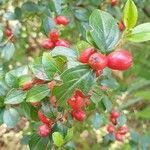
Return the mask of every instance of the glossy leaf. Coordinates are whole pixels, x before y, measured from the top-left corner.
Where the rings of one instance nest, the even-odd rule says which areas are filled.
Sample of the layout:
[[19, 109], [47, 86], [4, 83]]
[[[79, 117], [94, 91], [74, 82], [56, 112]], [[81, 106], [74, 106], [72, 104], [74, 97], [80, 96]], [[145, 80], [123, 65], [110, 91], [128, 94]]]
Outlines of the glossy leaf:
[[133, 29], [129, 35], [127, 36], [127, 40], [131, 41], [132, 42], [142, 42], [150, 40], [150, 23], [146, 23], [139, 25], [134, 28]]
[[127, 1], [124, 8], [123, 13], [123, 21], [127, 29], [133, 28], [136, 24], [138, 16], [138, 14], [136, 6], [133, 1], [134, 0], [127, 0]]
[[35, 86], [29, 90], [27, 94], [27, 98], [26, 101], [29, 102], [38, 102], [42, 100], [44, 98], [49, 95], [50, 89], [49, 91], [48, 85], [37, 85], [39, 86]]
[[21, 90], [14, 89], [10, 91], [6, 96], [5, 100], [5, 104], [18, 104], [22, 102], [23, 102], [23, 101], [26, 97], [26, 93]]
[[54, 132], [52, 135], [52, 140], [53, 138], [54, 143], [57, 147], [61, 147], [64, 143], [64, 139], [62, 135], [58, 132]]
[[111, 15], [106, 12], [99, 10], [95, 9], [92, 13], [89, 20], [89, 24], [92, 29], [90, 31], [91, 36], [94, 42], [97, 46], [99, 49], [99, 51], [105, 52], [105, 53], [113, 50], [113, 49], [118, 42], [119, 38], [119, 30], [117, 24], [115, 20]]
[[17, 109], [11, 108], [9, 109], [7, 111], [7, 109], [4, 111], [3, 120], [5, 124], [6, 124], [8, 128], [12, 128], [15, 127], [19, 119], [19, 115], [17, 111], [15, 110]]
[[54, 95], [56, 95], [57, 102], [61, 105], [65, 105], [66, 104], [66, 100], [71, 96], [76, 89], [80, 89], [83, 93], [87, 94], [89, 91], [91, 87], [94, 83], [95, 79], [95, 76], [92, 70], [86, 65], [80, 65], [73, 68], [66, 70], [60, 77], [63, 83], [60, 86], [54, 87], [53, 92]]

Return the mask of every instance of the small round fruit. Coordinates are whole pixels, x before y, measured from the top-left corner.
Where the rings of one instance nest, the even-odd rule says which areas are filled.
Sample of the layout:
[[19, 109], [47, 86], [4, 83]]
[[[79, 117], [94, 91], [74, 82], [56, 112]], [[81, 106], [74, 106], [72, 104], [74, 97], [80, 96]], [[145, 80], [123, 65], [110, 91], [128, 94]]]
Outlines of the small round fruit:
[[115, 134], [115, 138], [116, 140], [121, 142], [122, 140], [123, 142], [123, 135], [119, 134], [121, 133], [116, 132]]
[[58, 16], [54, 19], [56, 24], [60, 25], [64, 25], [64, 26], [68, 25], [69, 21], [69, 19], [67, 17], [63, 16]]
[[6, 28], [5, 31], [5, 35], [8, 37], [12, 36], [13, 34], [12, 30], [10, 28]]
[[132, 65], [132, 56], [130, 52], [126, 50], [120, 50], [113, 52], [108, 55], [107, 59], [108, 63], [108, 67], [115, 70], [119, 70], [121, 71], [128, 70]]
[[54, 48], [55, 45], [54, 44], [52, 41], [53, 40], [47, 39], [42, 42], [42, 47], [45, 49], [50, 49]]
[[121, 20], [118, 24], [118, 26], [121, 32], [123, 32], [125, 29], [126, 28], [124, 22], [122, 21]]
[[40, 121], [45, 124], [50, 125], [52, 124], [52, 121], [45, 116], [41, 111], [38, 111], [38, 116]]
[[95, 49], [92, 47], [86, 49], [82, 52], [81, 53], [79, 59], [80, 62], [84, 63], [88, 63], [90, 56], [95, 53]]
[[124, 134], [128, 133], [128, 127], [127, 126], [123, 126], [118, 129], [118, 133], [123, 134], [121, 135], [126, 135]]
[[91, 55], [89, 59], [89, 64], [91, 67], [92, 68], [95, 70], [100, 70], [104, 69], [107, 65], [107, 57], [104, 55], [100, 53], [95, 53]]
[[83, 91], [77, 90], [76, 89], [74, 96], [74, 98], [79, 98], [77, 97], [86, 98], [86, 96], [81, 92]]
[[49, 38], [50, 38], [52, 42], [57, 42], [59, 38], [59, 32], [57, 30], [53, 30], [49, 32]]
[[71, 113], [73, 118], [79, 121], [83, 121], [84, 120], [86, 116], [84, 112], [81, 110], [72, 110], [72, 112]]
[[107, 127], [107, 131], [110, 133], [114, 133], [115, 129], [113, 125], [111, 124], [110, 123]]
[[68, 41], [61, 39], [60, 39], [56, 42], [55, 46], [61, 46], [66, 47], [70, 47], [70, 45]]
[[51, 132], [51, 128], [48, 126], [50, 125], [44, 124], [40, 125], [38, 128], [38, 132], [39, 136], [43, 137], [47, 137], [50, 133]]
[[118, 118], [120, 116], [119, 112], [115, 111], [112, 111], [111, 113], [111, 117], [114, 118]]

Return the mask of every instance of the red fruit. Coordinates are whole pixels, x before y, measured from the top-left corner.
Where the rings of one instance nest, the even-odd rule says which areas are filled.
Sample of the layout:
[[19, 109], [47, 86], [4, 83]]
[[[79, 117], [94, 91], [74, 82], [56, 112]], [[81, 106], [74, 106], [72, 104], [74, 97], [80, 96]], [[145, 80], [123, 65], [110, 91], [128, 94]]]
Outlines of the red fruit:
[[95, 49], [92, 47], [86, 49], [82, 52], [81, 53], [79, 59], [80, 62], [84, 63], [88, 63], [90, 56], [95, 53]]
[[55, 45], [54, 44], [52, 41], [53, 40], [47, 39], [45, 39], [42, 43], [42, 47], [45, 49], [50, 49], [54, 48]]
[[112, 6], [116, 6], [118, 4], [118, 0], [111, 0], [111, 4]]
[[46, 83], [44, 82], [46, 81], [36, 78], [33, 79], [33, 84], [37, 84], [38, 85]]
[[40, 111], [38, 111], [38, 116], [40, 121], [45, 124], [50, 125], [52, 124], [52, 121], [50, 119], [46, 118], [46, 116]]
[[95, 53], [91, 55], [89, 59], [89, 64], [91, 67], [92, 68], [95, 70], [100, 70], [104, 69], [107, 65], [107, 60], [106, 56], [100, 53]]
[[26, 83], [22, 86], [22, 90], [25, 91], [31, 89], [33, 85], [33, 81], [30, 81]]
[[73, 118], [79, 121], [83, 121], [84, 120], [86, 116], [84, 112], [81, 110], [73, 110], [71, 113]]
[[69, 22], [68, 18], [67, 18], [64, 16], [58, 16], [54, 19], [55, 21], [55, 23], [59, 25], [63, 25], [66, 26]]
[[59, 39], [55, 44], [55, 46], [59, 46], [70, 47], [70, 45], [68, 41], [61, 39]]
[[81, 92], [83, 91], [77, 90], [76, 89], [74, 96], [74, 98], [79, 98], [77, 97], [86, 98], [86, 96]]
[[120, 51], [116, 51], [109, 54], [107, 58], [108, 63], [108, 67], [115, 70], [123, 70], [121, 71], [129, 69], [132, 65], [132, 56], [130, 52], [125, 50], [118, 50]]
[[118, 26], [121, 32], [125, 30], [126, 26], [125, 28], [125, 25], [123, 21], [120, 21], [118, 24]]
[[12, 36], [13, 34], [12, 30], [10, 28], [6, 28], [5, 31], [5, 35], [8, 37]]
[[59, 32], [56, 30], [52, 30], [51, 32], [50, 30], [49, 37], [50, 38], [52, 42], [57, 42], [59, 38]]
[[31, 105], [35, 107], [37, 107], [41, 106], [41, 103], [39, 102], [32, 102]]
[[54, 81], [52, 81], [48, 83], [48, 86], [51, 91], [53, 90], [53, 88], [56, 84], [56, 82]]
[[123, 134], [121, 135], [125, 135], [128, 131], [128, 127], [124, 126], [123, 126], [118, 129], [118, 133]]
[[114, 126], [111, 124], [110, 124], [107, 126], [107, 130], [109, 133], [113, 133], [115, 130]]
[[46, 124], [43, 124], [38, 127], [38, 132], [39, 136], [43, 137], [47, 137], [50, 133], [51, 132], [51, 128]]
[[115, 125], [116, 125], [117, 119], [115, 118], [110, 117], [110, 121]]
[[111, 118], [117, 118], [121, 115], [116, 111], [112, 111], [111, 114]]
[[118, 141], [122, 141], [123, 139], [123, 135], [119, 134], [121, 133], [116, 132], [115, 135], [115, 139]]

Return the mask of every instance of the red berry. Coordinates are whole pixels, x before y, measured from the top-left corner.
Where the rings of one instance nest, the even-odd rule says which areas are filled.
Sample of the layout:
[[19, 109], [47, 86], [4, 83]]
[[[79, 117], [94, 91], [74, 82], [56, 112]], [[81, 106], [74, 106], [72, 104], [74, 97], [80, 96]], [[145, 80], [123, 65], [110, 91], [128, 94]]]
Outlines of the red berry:
[[91, 48], [88, 48], [81, 52], [79, 59], [80, 62], [84, 63], [88, 63], [90, 56], [95, 53], [95, 49], [93, 47], [89, 47]]
[[116, 6], [118, 4], [118, 0], [111, 0], [111, 4], [112, 6]]
[[33, 85], [33, 81], [30, 81], [26, 83], [22, 86], [22, 90], [25, 91], [31, 89]]
[[58, 16], [54, 19], [56, 24], [60, 25], [64, 25], [64, 26], [68, 25], [69, 21], [68, 18], [67, 18], [64, 16]]
[[100, 53], [95, 53], [91, 55], [89, 59], [89, 64], [91, 67], [92, 68], [95, 70], [100, 70], [104, 69], [107, 65], [107, 60], [106, 56]]
[[12, 30], [10, 28], [6, 28], [5, 31], [5, 35], [8, 37], [12, 36], [13, 34]]
[[48, 86], [51, 91], [52, 91], [56, 83], [55, 81], [52, 81], [48, 83]]
[[111, 114], [111, 118], [118, 118], [120, 116], [119, 112], [115, 111], [112, 111]]
[[49, 37], [50, 38], [52, 42], [57, 42], [59, 38], [59, 34], [57, 30], [52, 30], [51, 32], [50, 30]]
[[33, 79], [33, 84], [37, 84], [38, 85], [46, 83], [44, 82], [46, 81], [36, 78]]
[[70, 47], [70, 45], [68, 41], [61, 39], [60, 39], [56, 42], [55, 46], [59, 46]]
[[110, 124], [107, 126], [107, 130], [109, 133], [113, 133], [115, 130], [114, 126], [111, 124]]
[[40, 121], [45, 124], [51, 125], [52, 123], [52, 121], [50, 119], [46, 118], [46, 116], [40, 111], [38, 111], [38, 116]]
[[55, 45], [54, 44], [52, 41], [53, 40], [47, 39], [45, 39], [42, 43], [42, 47], [45, 49], [50, 49], [54, 48]]
[[39, 102], [32, 102], [31, 105], [35, 107], [37, 107], [41, 106], [41, 103]]
[[108, 62], [108, 67], [115, 70], [123, 70], [121, 71], [129, 69], [132, 65], [132, 56], [130, 52], [125, 50], [118, 50], [120, 51], [116, 51], [109, 54], [107, 58]]
[[117, 119], [115, 118], [110, 117], [110, 121], [115, 125], [116, 125]]
[[123, 135], [119, 134], [121, 133], [116, 132], [115, 135], [115, 139], [118, 141], [122, 141], [123, 139]]
[[50, 133], [51, 132], [51, 128], [48, 126], [50, 125], [44, 124], [40, 125], [38, 128], [38, 132], [39, 136], [43, 137], [47, 137]]
[[81, 110], [73, 110], [71, 113], [73, 118], [74, 118], [79, 121], [83, 121], [84, 120], [86, 116], [84, 112]]
[[128, 127], [124, 126], [123, 126], [118, 129], [118, 133], [123, 134], [121, 135], [125, 135], [128, 131]]
[[120, 21], [118, 24], [118, 26], [121, 32], [125, 30], [126, 26], [125, 28], [125, 25], [123, 21]]
[[74, 96], [74, 98], [79, 98], [77, 97], [86, 98], [86, 97], [80, 90], [76, 90]]

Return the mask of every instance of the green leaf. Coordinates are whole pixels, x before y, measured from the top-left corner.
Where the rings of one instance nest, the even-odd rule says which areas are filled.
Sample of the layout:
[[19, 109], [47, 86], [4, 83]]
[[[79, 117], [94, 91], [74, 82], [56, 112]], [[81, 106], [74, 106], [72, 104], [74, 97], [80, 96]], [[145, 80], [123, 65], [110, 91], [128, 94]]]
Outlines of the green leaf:
[[103, 97], [102, 101], [107, 111], [110, 112], [112, 109], [112, 102], [109, 100], [107, 96], [103, 96]]
[[15, 127], [19, 119], [19, 115], [17, 111], [15, 110], [17, 109], [11, 108], [9, 109], [4, 111], [3, 120], [5, 124], [6, 124], [8, 128], [12, 128]]
[[135, 93], [135, 96], [138, 97], [143, 98], [147, 100], [150, 100], [150, 91], [139, 91]]
[[150, 23], [146, 23], [139, 25], [134, 28], [133, 29], [130, 34], [126, 37], [127, 39], [128, 40], [132, 42], [142, 42], [150, 40]]
[[72, 139], [73, 137], [73, 128], [68, 128], [67, 133], [65, 137], [65, 141], [68, 141]]
[[18, 104], [22, 102], [23, 102], [23, 101], [26, 97], [26, 93], [24, 91], [15, 89], [12, 89], [6, 96], [5, 100], [5, 104]]
[[64, 143], [64, 139], [62, 135], [58, 132], [54, 132], [52, 135], [52, 140], [53, 138], [54, 143], [57, 147], [61, 147]]
[[34, 63], [30, 64], [30, 68], [35, 76], [40, 79], [43, 80], [49, 80], [49, 78], [46, 74], [46, 73], [42, 64], [42, 60], [43, 59], [39, 58], [37, 59], [36, 59]]
[[29, 1], [23, 4], [21, 9], [23, 9], [21, 10], [27, 13], [34, 13], [38, 12], [38, 5], [33, 2]]
[[95, 129], [99, 129], [100, 127], [103, 123], [103, 116], [98, 113], [95, 113], [93, 116], [91, 122], [92, 120], [92, 124]]
[[2, 41], [3, 37], [3, 32], [4, 31], [0, 30], [0, 43]]
[[138, 16], [138, 14], [136, 6], [133, 1], [134, 0], [127, 0], [127, 1], [124, 8], [123, 13], [123, 21], [127, 29], [133, 28], [136, 24]]
[[12, 57], [13, 56], [15, 51], [15, 47], [13, 43], [8, 42], [2, 49], [1, 56], [3, 58], [7, 61], [9, 61]]
[[87, 48], [91, 47], [92, 46], [88, 43], [84, 41], [79, 41], [76, 45], [78, 53], [80, 53], [86, 49]]
[[146, 119], [150, 119], [150, 114], [149, 116], [150, 112], [150, 107], [147, 107], [143, 110], [138, 112], [136, 115], [137, 116], [140, 118]]
[[42, 100], [44, 98], [49, 95], [50, 91], [48, 87], [48, 85], [37, 85], [39, 86], [35, 86], [30, 89], [27, 94], [27, 98], [26, 101], [29, 102], [38, 102]]
[[126, 124], [127, 119], [126, 119], [125, 115], [120, 115], [118, 119], [117, 117], [117, 124], [120, 126], [124, 126], [122, 125]]
[[45, 71], [47, 75], [51, 80], [56, 73], [61, 73], [61, 67], [57, 62], [51, 55], [50, 53], [44, 53], [42, 59], [42, 63]]
[[86, 65], [80, 65], [73, 68], [66, 70], [60, 77], [63, 83], [59, 86], [54, 87], [53, 92], [54, 95], [56, 96], [57, 102], [61, 105], [65, 106], [66, 102], [66, 101], [73, 93], [76, 89], [80, 89], [83, 93], [87, 94], [91, 88], [91, 87], [95, 82], [95, 75], [91, 69]]
[[61, 14], [61, 6], [62, 0], [53, 0], [56, 12], [58, 13], [56, 14]]
[[46, 35], [48, 35], [49, 31], [50, 31], [55, 28], [55, 23], [53, 19], [49, 17], [45, 17], [42, 22], [42, 26]]
[[42, 138], [40, 137], [36, 134], [32, 134], [31, 138], [29, 142], [29, 146], [31, 150], [46, 150], [49, 139], [47, 138]]
[[5, 96], [7, 93], [9, 89], [9, 88], [5, 81], [0, 81], [0, 96]]
[[112, 51], [112, 50], [117, 43], [119, 39], [119, 30], [117, 24], [115, 20], [111, 15], [106, 12], [95, 9], [92, 13], [89, 20], [89, 24], [92, 29], [90, 31], [91, 36], [94, 42], [97, 46], [100, 49], [98, 50], [106, 53], [107, 52]]

